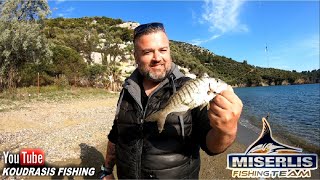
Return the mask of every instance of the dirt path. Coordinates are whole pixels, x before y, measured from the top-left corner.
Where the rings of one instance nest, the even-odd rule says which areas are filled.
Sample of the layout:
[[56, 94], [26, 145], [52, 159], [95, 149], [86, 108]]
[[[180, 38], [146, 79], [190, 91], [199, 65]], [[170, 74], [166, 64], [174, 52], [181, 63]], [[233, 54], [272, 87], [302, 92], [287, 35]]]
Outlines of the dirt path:
[[[106, 136], [111, 129], [114, 116], [117, 97], [111, 98], [105, 98], [101, 97], [95, 98], [89, 98], [75, 99], [62, 102], [38, 102], [28, 103], [22, 108], [5, 112], [0, 112], [0, 151], [2, 156], [2, 151], [10, 151], [16, 153], [21, 149], [26, 147], [31, 148], [40, 148], [44, 150], [46, 154], [46, 162], [51, 166], [77, 166], [94, 167], [99, 168], [104, 159], [106, 148], [107, 140]], [[226, 169], [226, 154], [229, 152], [242, 152], [245, 147], [235, 143], [228, 151], [220, 155], [213, 157], [209, 157], [202, 152], [201, 178], [231, 178], [231, 172]], [[0, 170], [5, 165], [2, 159], [0, 162]]]

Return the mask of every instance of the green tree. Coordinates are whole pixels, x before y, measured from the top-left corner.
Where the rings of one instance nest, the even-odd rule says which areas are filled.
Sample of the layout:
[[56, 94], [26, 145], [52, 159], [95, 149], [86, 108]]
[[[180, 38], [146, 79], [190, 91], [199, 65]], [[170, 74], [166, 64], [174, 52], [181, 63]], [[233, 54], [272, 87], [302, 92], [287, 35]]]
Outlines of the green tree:
[[0, 5], [0, 92], [5, 88], [14, 89], [20, 78], [19, 76], [19, 72], [26, 63], [38, 63], [47, 59], [51, 56], [51, 52], [47, 40], [42, 32], [43, 26], [42, 20], [50, 13], [49, 7], [46, 0], [40, 0], [36, 1], [32, 0], [5, 0]]
[[93, 61], [91, 57], [91, 53], [96, 50], [96, 47], [99, 41], [98, 36], [98, 35], [97, 31], [93, 28], [91, 29], [87, 29], [84, 33], [84, 40], [81, 47], [81, 51], [89, 64], [93, 63]]
[[37, 20], [42, 21], [50, 12], [47, 0], [36, 0], [38, 1], [32, 0], [4, 0], [1, 4], [0, 2], [1, 8], [0, 6], [1, 12], [0, 10], [1, 15], [1, 19], [7, 21], [16, 21], [14, 20], [23, 21], [29, 21], [27, 20], [35, 21]]
[[[124, 50], [125, 49], [121, 48], [121, 44], [123, 43], [121, 39], [119, 38], [110, 38], [110, 36], [107, 36], [107, 43], [106, 41], [105, 46], [102, 51], [102, 52], [104, 55], [104, 64], [113, 63], [115, 63], [118, 57], [119, 58], [122, 60], [124, 57]], [[107, 57], [110, 57], [110, 62], [108, 62]]]
[[65, 75], [67, 79], [69, 82], [74, 81], [75, 78], [83, 75], [87, 72], [85, 72], [86, 68], [86, 64], [81, 56], [76, 51], [71, 48], [65, 46], [57, 45], [51, 50], [53, 51], [53, 55], [52, 60], [53, 70], [56, 76], [59, 75]]

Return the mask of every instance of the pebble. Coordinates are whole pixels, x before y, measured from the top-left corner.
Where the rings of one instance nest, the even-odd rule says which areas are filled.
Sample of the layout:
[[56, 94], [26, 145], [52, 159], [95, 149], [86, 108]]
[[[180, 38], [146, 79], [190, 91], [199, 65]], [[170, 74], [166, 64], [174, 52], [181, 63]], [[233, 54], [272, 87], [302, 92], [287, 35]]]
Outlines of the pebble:
[[[2, 112], [0, 112], [0, 121], [4, 121], [8, 116], [12, 119], [22, 119], [22, 123], [9, 123], [9, 126], [6, 126], [5, 131], [0, 128], [0, 151], [18, 151], [22, 148], [41, 148], [46, 153], [46, 162], [52, 163], [56, 161], [62, 161], [74, 158], [79, 158], [81, 150], [79, 145], [82, 143], [93, 147], [106, 142], [106, 136], [109, 132], [112, 126], [117, 98], [113, 99], [107, 98], [96, 97], [94, 98], [90, 98], [70, 100], [63, 102], [33, 102], [28, 104], [28, 109], [24, 108], [19, 110], [13, 110]], [[114, 103], [105, 103], [105, 101], [111, 101]]]

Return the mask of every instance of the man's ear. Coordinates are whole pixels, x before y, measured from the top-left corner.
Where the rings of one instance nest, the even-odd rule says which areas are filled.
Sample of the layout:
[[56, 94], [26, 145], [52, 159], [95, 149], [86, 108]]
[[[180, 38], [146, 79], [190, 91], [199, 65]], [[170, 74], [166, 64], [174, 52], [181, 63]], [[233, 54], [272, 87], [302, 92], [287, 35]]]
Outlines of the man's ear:
[[134, 54], [135, 63], [138, 64], [137, 62], [138, 58], [138, 54], [134, 49], [133, 56]]

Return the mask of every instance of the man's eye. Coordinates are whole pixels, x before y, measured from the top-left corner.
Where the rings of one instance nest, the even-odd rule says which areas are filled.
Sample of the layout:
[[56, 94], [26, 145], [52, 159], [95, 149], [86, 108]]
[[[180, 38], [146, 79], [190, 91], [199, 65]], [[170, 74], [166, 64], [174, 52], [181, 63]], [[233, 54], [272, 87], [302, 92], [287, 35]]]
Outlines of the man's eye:
[[168, 50], [166, 49], [162, 49], [161, 52], [166, 52]]

